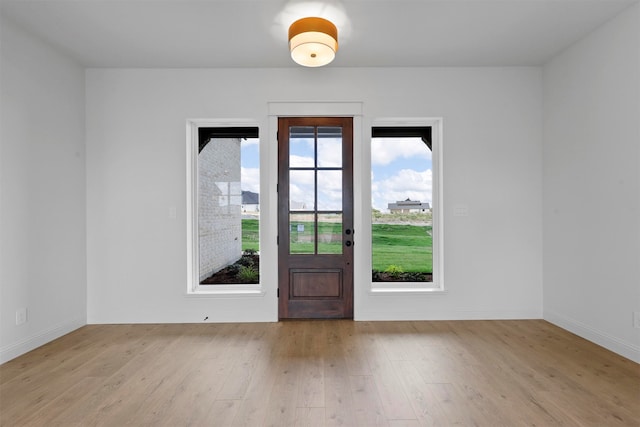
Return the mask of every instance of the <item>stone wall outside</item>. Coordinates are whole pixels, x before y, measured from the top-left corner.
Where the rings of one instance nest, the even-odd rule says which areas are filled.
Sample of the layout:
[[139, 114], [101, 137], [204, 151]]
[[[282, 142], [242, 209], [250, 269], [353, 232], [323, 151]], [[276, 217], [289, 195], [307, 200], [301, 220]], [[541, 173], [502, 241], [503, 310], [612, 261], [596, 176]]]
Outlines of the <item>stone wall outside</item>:
[[241, 188], [241, 163], [240, 138], [214, 138], [206, 145], [198, 155], [199, 239], [199, 256], [200, 266], [199, 277], [200, 281], [223, 268], [235, 262], [240, 258], [242, 251], [241, 205], [242, 201]]

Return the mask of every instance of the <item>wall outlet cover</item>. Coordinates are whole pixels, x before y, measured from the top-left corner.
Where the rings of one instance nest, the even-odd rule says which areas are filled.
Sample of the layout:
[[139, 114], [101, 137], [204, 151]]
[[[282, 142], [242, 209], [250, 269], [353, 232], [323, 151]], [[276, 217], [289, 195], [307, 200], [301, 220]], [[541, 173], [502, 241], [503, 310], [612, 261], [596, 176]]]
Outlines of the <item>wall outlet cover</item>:
[[460, 205], [455, 205], [453, 211], [453, 215], [457, 217], [465, 217], [469, 216], [469, 209], [468, 205], [464, 204], [458, 204]]

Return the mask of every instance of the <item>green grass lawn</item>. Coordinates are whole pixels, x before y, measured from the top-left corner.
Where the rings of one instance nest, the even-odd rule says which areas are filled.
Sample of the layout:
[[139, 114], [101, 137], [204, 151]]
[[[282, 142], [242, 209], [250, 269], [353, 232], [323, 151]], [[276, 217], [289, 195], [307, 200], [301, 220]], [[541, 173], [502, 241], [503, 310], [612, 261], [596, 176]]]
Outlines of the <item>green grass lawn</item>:
[[[392, 224], [373, 224], [372, 233], [373, 270], [383, 271], [392, 265], [400, 267], [404, 272], [432, 272], [432, 247], [431, 226], [398, 225]], [[250, 249], [259, 250], [259, 221], [252, 219], [242, 219], [242, 250]], [[339, 253], [342, 246], [341, 242], [328, 242], [319, 244], [319, 253]], [[293, 243], [292, 248], [295, 253], [308, 253], [313, 252], [313, 244], [309, 242], [298, 242]], [[318, 233], [327, 235], [335, 231], [336, 223], [322, 223], [318, 224], [319, 228]], [[304, 232], [297, 235], [311, 235], [313, 229], [311, 223], [305, 223]]]
[[259, 250], [259, 220], [255, 219], [242, 219], [242, 250], [244, 251], [250, 249], [257, 251]]
[[392, 224], [372, 224], [372, 256], [373, 270], [384, 271], [391, 265], [398, 266], [405, 272], [432, 272], [432, 245], [431, 226], [398, 225]]

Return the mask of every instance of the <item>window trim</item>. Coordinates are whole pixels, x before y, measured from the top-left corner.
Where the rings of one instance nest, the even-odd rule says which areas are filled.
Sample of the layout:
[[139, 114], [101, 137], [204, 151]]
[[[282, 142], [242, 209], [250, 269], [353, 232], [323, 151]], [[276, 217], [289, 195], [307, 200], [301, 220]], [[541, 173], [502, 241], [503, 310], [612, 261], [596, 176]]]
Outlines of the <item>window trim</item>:
[[[380, 118], [372, 121], [371, 128], [392, 128], [405, 127], [409, 128], [426, 127], [431, 127], [432, 171], [433, 182], [432, 189], [432, 232], [433, 282], [374, 282], [370, 279], [369, 295], [387, 295], [414, 293], [441, 293], [446, 292], [444, 284], [444, 226], [443, 179], [443, 152], [442, 148], [443, 132], [443, 120], [440, 116], [431, 118]], [[371, 168], [371, 146], [369, 142], [369, 167]], [[370, 247], [369, 259], [372, 263], [371, 247]], [[369, 218], [372, 208], [371, 203], [369, 203]]]
[[[263, 267], [261, 262], [260, 269], [260, 284], [238, 284], [207, 286], [200, 285], [199, 274], [199, 241], [198, 234], [199, 230], [198, 219], [198, 157], [200, 141], [199, 129], [211, 127], [224, 128], [244, 128], [248, 127], [257, 128], [260, 135], [261, 130], [258, 121], [246, 119], [188, 119], [186, 123], [186, 197], [187, 207], [186, 211], [187, 241], [187, 281], [186, 296], [225, 297], [249, 297], [264, 296], [265, 292], [262, 282], [263, 274]], [[262, 221], [262, 212], [260, 216]]]

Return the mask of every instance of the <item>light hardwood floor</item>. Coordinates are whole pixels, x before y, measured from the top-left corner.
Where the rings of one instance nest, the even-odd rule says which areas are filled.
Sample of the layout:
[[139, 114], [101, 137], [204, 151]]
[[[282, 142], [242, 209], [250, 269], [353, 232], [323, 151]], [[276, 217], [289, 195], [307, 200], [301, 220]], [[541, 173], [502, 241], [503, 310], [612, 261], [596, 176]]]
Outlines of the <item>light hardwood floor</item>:
[[541, 320], [519, 321], [358, 322], [348, 321], [296, 321], [260, 324], [89, 325], [0, 366], [0, 425], [5, 426], [236, 426], [428, 426], [432, 425], [507, 426], [640, 426], [640, 366]]

